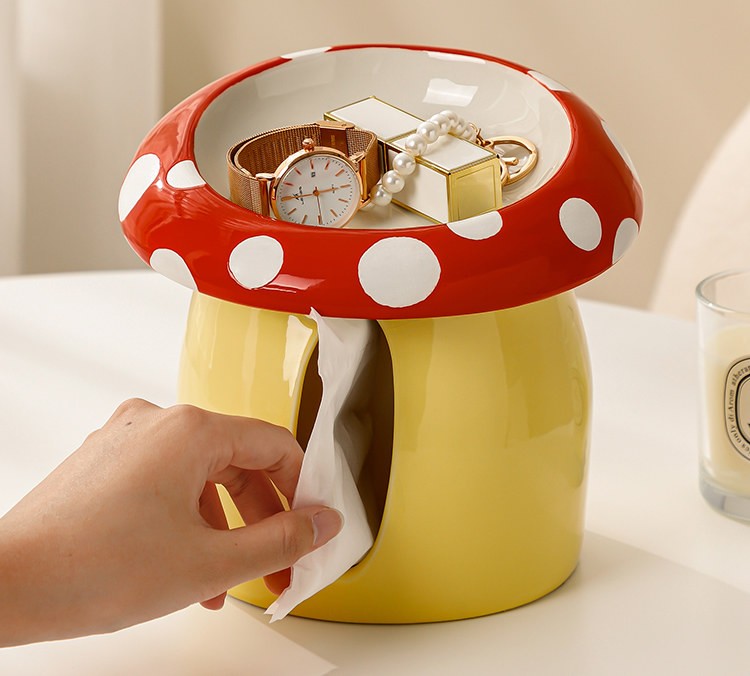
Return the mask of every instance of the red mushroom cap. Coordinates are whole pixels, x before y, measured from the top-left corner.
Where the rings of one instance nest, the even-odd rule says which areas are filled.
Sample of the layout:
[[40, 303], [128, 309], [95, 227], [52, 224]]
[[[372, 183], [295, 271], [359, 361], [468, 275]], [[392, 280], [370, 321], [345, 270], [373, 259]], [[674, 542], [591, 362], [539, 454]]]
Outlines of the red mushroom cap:
[[[543, 185], [518, 201], [498, 210], [452, 223], [397, 229], [328, 229], [275, 221], [241, 208], [214, 190], [201, 176], [195, 161], [195, 131], [204, 112], [221, 94], [246, 79], [281, 66], [300, 55], [272, 59], [227, 76], [201, 89], [167, 114], [143, 141], [127, 174], [120, 194], [119, 214], [125, 236], [141, 258], [162, 274], [205, 294], [239, 304], [305, 315], [313, 308], [325, 316], [377, 319], [436, 317], [492, 311], [536, 301], [576, 287], [612, 267], [636, 237], [642, 213], [642, 194], [633, 166], [600, 117], [570, 91], [541, 74], [491, 56], [453, 50], [399, 45], [353, 45], [324, 49], [316, 53], [363, 49], [424, 50], [496, 63], [532, 78], [550, 91], [567, 115], [571, 129], [571, 145], [558, 170]], [[226, 148], [215, 149], [223, 157]]]

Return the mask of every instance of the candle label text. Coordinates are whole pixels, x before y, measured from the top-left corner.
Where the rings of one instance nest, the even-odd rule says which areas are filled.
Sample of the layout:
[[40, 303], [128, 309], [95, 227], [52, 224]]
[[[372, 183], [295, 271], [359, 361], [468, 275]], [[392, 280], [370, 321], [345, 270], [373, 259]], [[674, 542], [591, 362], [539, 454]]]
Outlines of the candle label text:
[[750, 357], [745, 357], [732, 364], [728, 371], [725, 386], [724, 404], [726, 428], [729, 439], [735, 449], [741, 456], [750, 461]]

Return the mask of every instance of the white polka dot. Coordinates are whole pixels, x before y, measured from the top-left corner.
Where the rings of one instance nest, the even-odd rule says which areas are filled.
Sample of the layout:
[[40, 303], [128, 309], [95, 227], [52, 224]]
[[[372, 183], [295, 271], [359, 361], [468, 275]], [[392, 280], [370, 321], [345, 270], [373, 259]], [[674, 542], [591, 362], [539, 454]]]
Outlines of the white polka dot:
[[615, 237], [612, 263], [616, 263], [622, 257], [635, 240], [639, 232], [638, 223], [632, 218], [627, 218], [622, 220], [617, 230]]
[[606, 124], [602, 119], [601, 123], [604, 131], [633, 174], [640, 185], [640, 180], [634, 164], [626, 149], [624, 147], [614, 135]]
[[193, 277], [187, 265], [180, 255], [174, 251], [166, 248], [162, 248], [154, 251], [150, 258], [149, 263], [154, 270], [166, 277], [182, 285], [195, 290], [197, 287]]
[[545, 86], [550, 89], [556, 91], [567, 92], [571, 92], [568, 88], [551, 78], [541, 73], [534, 71], [528, 71], [528, 74]]
[[283, 264], [284, 254], [281, 244], [276, 240], [268, 236], [262, 235], [246, 239], [236, 246], [230, 255], [228, 264], [230, 272], [238, 284], [248, 289], [255, 289], [266, 285], [277, 276]]
[[481, 240], [489, 238], [499, 233], [502, 227], [502, 218], [499, 211], [492, 211], [468, 218], [447, 223], [448, 228], [456, 234], [466, 239]]
[[120, 221], [124, 220], [146, 191], [158, 176], [160, 168], [159, 158], [154, 154], [145, 154], [136, 159], [128, 171], [120, 190], [118, 202], [118, 210]]
[[427, 298], [435, 288], [439, 280], [441, 271], [439, 261], [431, 249], [421, 241], [410, 237], [393, 237], [381, 240], [369, 248], [359, 261], [358, 272], [360, 283], [364, 291], [376, 302], [384, 306], [398, 308], [410, 306], [420, 302]]
[[197, 187], [205, 184], [205, 180], [200, 175], [194, 163], [190, 160], [184, 160], [174, 165], [167, 174], [166, 179], [167, 183], [174, 188], [179, 189], [187, 189]]
[[282, 58], [291, 59], [295, 59], [316, 54], [323, 53], [327, 51], [332, 47], [329, 46], [324, 47], [309, 49], [281, 55]]
[[594, 208], [586, 201], [580, 198], [570, 198], [564, 202], [559, 211], [559, 219], [563, 230], [570, 241], [577, 247], [586, 251], [592, 251], [599, 245], [602, 235], [602, 228], [599, 216]]

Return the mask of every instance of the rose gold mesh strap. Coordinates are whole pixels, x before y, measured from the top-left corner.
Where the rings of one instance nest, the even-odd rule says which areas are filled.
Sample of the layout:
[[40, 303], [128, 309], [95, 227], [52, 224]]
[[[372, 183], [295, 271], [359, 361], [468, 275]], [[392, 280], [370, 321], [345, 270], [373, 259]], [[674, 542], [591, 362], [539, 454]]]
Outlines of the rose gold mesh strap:
[[369, 199], [370, 192], [381, 176], [377, 148], [377, 138], [374, 133], [351, 126], [334, 123], [323, 122], [313, 124], [292, 126], [268, 131], [234, 145], [227, 154], [230, 195], [232, 201], [257, 213], [268, 215], [267, 180], [259, 179], [256, 174], [272, 174], [286, 158], [302, 149], [304, 139], [311, 138], [315, 145], [335, 148], [350, 157], [359, 153], [365, 153], [359, 165], [364, 189], [363, 201]]

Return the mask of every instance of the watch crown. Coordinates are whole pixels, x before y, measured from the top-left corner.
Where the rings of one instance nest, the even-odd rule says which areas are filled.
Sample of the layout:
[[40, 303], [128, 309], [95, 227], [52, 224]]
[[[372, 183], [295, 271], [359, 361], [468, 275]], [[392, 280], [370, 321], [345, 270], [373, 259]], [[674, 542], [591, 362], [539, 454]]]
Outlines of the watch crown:
[[305, 138], [302, 142], [302, 146], [303, 150], [307, 151], [311, 151], [315, 148], [315, 144], [312, 138]]

